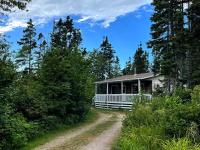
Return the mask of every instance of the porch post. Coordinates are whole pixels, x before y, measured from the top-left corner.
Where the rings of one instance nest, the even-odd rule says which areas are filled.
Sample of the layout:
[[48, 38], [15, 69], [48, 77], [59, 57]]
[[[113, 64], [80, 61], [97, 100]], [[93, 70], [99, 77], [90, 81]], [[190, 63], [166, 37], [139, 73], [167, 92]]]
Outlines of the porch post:
[[107, 81], [107, 92], [106, 95], [107, 93], [106, 99], [106, 103], [108, 109], [108, 101], [109, 95], [108, 97], [109, 91], [109, 86]]
[[123, 94], [123, 80], [121, 83], [121, 94]]
[[97, 82], [95, 85], [95, 96], [97, 93]]
[[123, 88], [123, 80], [121, 83], [121, 101], [124, 101]]
[[139, 78], [138, 80], [138, 94], [142, 93], [141, 92], [141, 82]]
[[107, 83], [107, 93], [106, 93], [108, 96], [108, 90], [109, 92], [108, 87], [109, 89], [108, 85], [108, 81]]

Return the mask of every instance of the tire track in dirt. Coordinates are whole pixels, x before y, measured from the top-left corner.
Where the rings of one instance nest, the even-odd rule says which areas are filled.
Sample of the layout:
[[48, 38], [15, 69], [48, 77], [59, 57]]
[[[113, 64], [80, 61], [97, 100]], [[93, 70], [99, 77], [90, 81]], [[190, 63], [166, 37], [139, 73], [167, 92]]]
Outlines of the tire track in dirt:
[[59, 147], [67, 142], [80, 135], [83, 134], [83, 133], [88, 131], [98, 125], [108, 120], [111, 116], [112, 115], [101, 113], [100, 112], [99, 118], [95, 122], [90, 124], [74, 130], [70, 131], [65, 134], [58, 137], [40, 146], [39, 146], [33, 150], [52, 150], [57, 148], [55, 147]]

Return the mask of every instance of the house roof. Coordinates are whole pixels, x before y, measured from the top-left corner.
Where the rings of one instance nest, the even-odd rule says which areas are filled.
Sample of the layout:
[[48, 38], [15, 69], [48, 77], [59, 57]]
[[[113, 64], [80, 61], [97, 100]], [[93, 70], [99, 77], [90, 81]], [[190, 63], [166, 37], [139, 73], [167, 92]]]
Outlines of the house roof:
[[94, 82], [98, 84], [110, 82], [115, 82], [126, 81], [135, 80], [142, 79], [146, 79], [151, 78], [155, 76], [154, 73], [150, 72], [148, 73], [144, 73], [131, 75], [127, 75], [121, 76], [114, 78], [108, 79], [101, 81]]

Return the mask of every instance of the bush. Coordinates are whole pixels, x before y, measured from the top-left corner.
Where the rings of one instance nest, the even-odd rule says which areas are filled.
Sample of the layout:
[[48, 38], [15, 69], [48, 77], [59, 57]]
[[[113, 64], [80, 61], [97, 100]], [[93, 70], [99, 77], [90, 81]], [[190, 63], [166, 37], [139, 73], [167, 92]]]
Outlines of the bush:
[[17, 114], [13, 114], [13, 112], [10, 107], [7, 106], [3, 107], [0, 106], [1, 107], [0, 112], [0, 149], [8, 150], [13, 149], [20, 149], [18, 148], [26, 144], [27, 140], [28, 142], [27, 131], [28, 131], [30, 126], [26, 121], [22, 115], [18, 113]]
[[128, 113], [126, 118], [123, 123], [123, 127], [122, 134], [119, 140], [117, 145], [117, 149], [122, 149], [144, 150], [159, 149], [174, 150], [178, 149], [183, 150], [192, 149], [196, 150], [200, 148], [198, 145], [200, 141], [199, 135], [200, 135], [200, 98], [200, 85], [194, 88], [191, 95], [191, 90], [177, 88], [174, 93], [170, 96], [166, 96], [156, 97], [152, 99], [153, 100], [148, 102], [141, 100], [134, 103], [132, 111]]
[[151, 127], [141, 126], [140, 127], [134, 128], [127, 128], [122, 132], [122, 136], [119, 140], [119, 145], [117, 145], [118, 149], [125, 150], [157, 150], [161, 149], [162, 145], [162, 141], [165, 139], [163, 130], [159, 126], [155, 127]]
[[163, 144], [163, 150], [200, 150], [200, 146], [196, 145], [193, 145], [191, 141], [189, 139], [185, 138], [183, 138], [179, 139], [168, 140], [164, 143]]
[[200, 85], [196, 86], [193, 90], [191, 96], [192, 96], [192, 100], [195, 104], [196, 103], [200, 104]]
[[23, 78], [15, 82], [11, 88], [9, 90], [8, 94], [10, 101], [15, 109], [16, 112], [18, 112], [22, 113], [24, 117], [31, 121], [40, 119], [45, 115], [47, 111], [47, 107], [46, 105], [44, 96], [41, 93], [41, 85], [31, 77], [25, 79]]
[[181, 99], [183, 103], [190, 102], [191, 100], [191, 90], [186, 88], [176, 88], [176, 90], [175, 90], [173, 95], [177, 97], [181, 97], [179, 98]]
[[41, 127], [43, 129], [43, 133], [44, 132], [48, 130], [51, 130], [56, 128], [61, 124], [62, 124], [61, 118], [60, 120], [58, 117], [54, 116], [47, 116], [45, 117], [40, 121]]

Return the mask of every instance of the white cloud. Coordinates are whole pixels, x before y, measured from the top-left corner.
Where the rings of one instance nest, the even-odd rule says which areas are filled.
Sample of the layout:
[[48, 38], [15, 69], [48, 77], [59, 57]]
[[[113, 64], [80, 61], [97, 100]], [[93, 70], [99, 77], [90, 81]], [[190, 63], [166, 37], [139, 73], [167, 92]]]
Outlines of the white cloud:
[[28, 19], [32, 18], [34, 21], [36, 25], [44, 24], [56, 17], [61, 17], [69, 15], [76, 15], [80, 17], [78, 21], [78, 22], [82, 22], [87, 21], [94, 23], [95, 22], [101, 22], [101, 24], [105, 27], [109, 27], [110, 23], [114, 22], [117, 18], [118, 17], [137, 10], [140, 7], [144, 5], [148, 4], [153, 0], [32, 0], [32, 2], [28, 4], [27, 9], [29, 10], [28, 12], [19, 10], [9, 15], [9, 17], [8, 21], [5, 26], [0, 26], [0, 33], [2, 33], [10, 31], [18, 27], [24, 27]]

